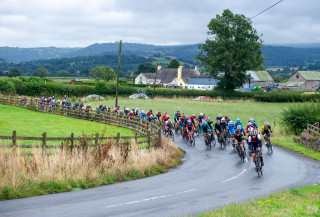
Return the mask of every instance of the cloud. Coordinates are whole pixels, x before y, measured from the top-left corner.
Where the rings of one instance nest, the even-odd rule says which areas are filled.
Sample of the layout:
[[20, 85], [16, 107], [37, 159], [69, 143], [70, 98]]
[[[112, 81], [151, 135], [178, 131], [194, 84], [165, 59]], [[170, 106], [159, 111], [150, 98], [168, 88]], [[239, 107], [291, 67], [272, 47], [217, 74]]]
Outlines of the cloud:
[[[0, 46], [36, 47], [41, 46], [74, 47], [87, 46], [94, 43], [113, 42], [121, 39], [126, 42], [161, 44], [189, 44], [196, 43], [206, 40], [207, 26], [211, 19], [222, 13], [224, 9], [229, 9], [235, 13], [241, 13], [248, 17], [252, 17], [278, 1], [254, 0], [243, 0], [239, 1], [229, 0], [195, 0], [155, 0], [151, 1], [145, 0], [61, 0], [50, 1], [36, 0], [0, 0]], [[275, 7], [256, 17], [252, 21], [259, 34], [263, 34], [263, 39], [266, 44], [283, 43], [319, 43], [320, 21], [319, 5], [317, 0], [302, 1], [298, 0], [285, 0]]]

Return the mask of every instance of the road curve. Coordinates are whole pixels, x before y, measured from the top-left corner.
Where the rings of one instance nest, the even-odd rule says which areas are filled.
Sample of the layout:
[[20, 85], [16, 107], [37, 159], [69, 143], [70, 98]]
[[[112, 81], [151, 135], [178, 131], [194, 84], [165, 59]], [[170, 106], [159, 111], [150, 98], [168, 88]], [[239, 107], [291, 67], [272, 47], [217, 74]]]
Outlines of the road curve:
[[70, 217], [89, 216], [147, 216], [174, 216], [193, 215], [208, 211], [231, 203], [252, 200], [278, 191], [306, 185], [320, 183], [320, 163], [300, 156], [277, 147], [275, 147], [273, 156], [264, 152], [265, 165], [262, 178], [258, 178], [251, 159], [242, 163], [236, 153], [230, 146], [225, 149], [214, 147], [211, 151], [207, 151], [202, 136], [196, 138], [196, 146], [192, 147], [185, 143], [180, 136], [176, 136], [175, 143], [186, 152], [184, 163], [176, 169], [170, 172], [152, 177], [79, 191], [34, 197], [0, 202], [0, 216], [35, 216], [66, 216]]

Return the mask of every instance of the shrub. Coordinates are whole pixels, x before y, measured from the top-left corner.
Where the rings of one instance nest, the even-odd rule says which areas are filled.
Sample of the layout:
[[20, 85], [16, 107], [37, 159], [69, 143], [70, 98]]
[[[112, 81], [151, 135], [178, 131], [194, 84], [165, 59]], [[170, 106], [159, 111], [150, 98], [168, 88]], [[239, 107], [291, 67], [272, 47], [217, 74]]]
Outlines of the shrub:
[[293, 106], [286, 109], [281, 113], [282, 117], [282, 121], [286, 128], [291, 132], [297, 135], [307, 128], [307, 124], [311, 124], [315, 123], [320, 120], [320, 104], [318, 103], [316, 104], [305, 104], [298, 106]]
[[5, 79], [1, 80], [0, 81], [0, 91], [1, 93], [10, 94], [15, 94], [16, 91], [14, 85], [11, 81], [7, 80], [3, 80]]

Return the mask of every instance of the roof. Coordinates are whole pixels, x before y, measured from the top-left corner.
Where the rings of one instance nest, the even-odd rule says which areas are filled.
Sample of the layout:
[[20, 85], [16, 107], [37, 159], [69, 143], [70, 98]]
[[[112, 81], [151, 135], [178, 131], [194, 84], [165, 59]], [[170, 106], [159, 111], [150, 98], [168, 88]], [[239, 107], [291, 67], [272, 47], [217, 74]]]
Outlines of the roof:
[[[161, 83], [170, 83], [176, 78], [177, 78], [178, 73], [178, 69], [170, 68], [161, 68], [158, 72], [159, 78], [161, 79]], [[198, 71], [194, 69], [182, 69], [182, 79], [185, 83], [189, 83], [190, 77], [194, 76], [199, 75], [199, 71]]]
[[71, 81], [82, 82], [82, 80], [78, 78], [76, 78]]
[[273, 81], [273, 79], [267, 71], [247, 71], [246, 75], [247, 74], [250, 74], [253, 79], [253, 81]]
[[[147, 79], [154, 79], [155, 77], [155, 73], [140, 73]], [[159, 75], [157, 75], [157, 79], [159, 79]]]
[[301, 75], [302, 76], [307, 80], [320, 80], [320, 72], [318, 71], [299, 71], [299, 72]]
[[279, 84], [284, 87], [294, 87], [301, 86], [305, 85], [305, 82], [295, 81], [289, 81], [287, 82]]

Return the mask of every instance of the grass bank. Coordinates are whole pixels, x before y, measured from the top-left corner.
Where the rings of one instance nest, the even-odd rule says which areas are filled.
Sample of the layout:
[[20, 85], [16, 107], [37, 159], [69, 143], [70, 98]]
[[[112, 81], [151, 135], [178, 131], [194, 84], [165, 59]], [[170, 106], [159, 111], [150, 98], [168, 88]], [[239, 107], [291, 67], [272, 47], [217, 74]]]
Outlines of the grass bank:
[[270, 195], [259, 200], [240, 204], [235, 204], [227, 206], [223, 208], [218, 209], [211, 212], [199, 215], [199, 217], [219, 217], [226, 216], [224, 217], [253, 216], [268, 216], [273, 217], [298, 216], [320, 216], [320, 185], [312, 185], [290, 190], [289, 191], [285, 191]]
[[35, 152], [31, 157], [19, 156], [19, 149], [16, 154], [0, 152], [0, 172], [1, 176], [0, 183], [0, 200], [16, 199], [25, 197], [78, 190], [125, 181], [142, 178], [165, 172], [179, 165], [183, 156], [179, 149], [169, 139], [163, 139], [161, 148], [148, 150], [144, 151], [140, 151], [135, 144], [128, 144], [120, 146], [114, 146], [111, 142], [103, 144], [100, 149], [96, 149], [92, 151], [84, 149], [71, 153], [67, 151], [58, 151], [53, 155], [49, 157]]
[[40, 137], [43, 132], [47, 132], [47, 137], [65, 137], [70, 136], [70, 133], [74, 133], [76, 137], [81, 136], [83, 133], [87, 135], [98, 133], [105, 131], [104, 136], [116, 136], [119, 131], [122, 136], [133, 136], [134, 132], [130, 130], [123, 128], [94, 122], [56, 115], [43, 113], [29, 110], [28, 109], [5, 105], [0, 105], [0, 128], [1, 130], [0, 135], [3, 136], [12, 135], [12, 131], [17, 131], [17, 136], [21, 136]]

